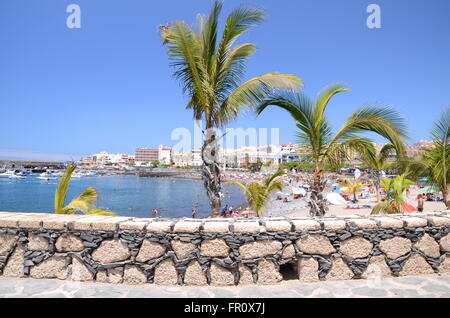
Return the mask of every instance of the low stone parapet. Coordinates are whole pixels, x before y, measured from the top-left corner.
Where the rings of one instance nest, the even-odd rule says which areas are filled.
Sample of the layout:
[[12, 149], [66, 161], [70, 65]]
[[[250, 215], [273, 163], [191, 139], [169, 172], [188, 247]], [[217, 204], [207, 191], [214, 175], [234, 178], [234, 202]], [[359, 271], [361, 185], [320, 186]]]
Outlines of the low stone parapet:
[[202, 285], [231, 286], [241, 284], [275, 284], [283, 280], [288, 269], [293, 270], [300, 281], [367, 279], [385, 276], [402, 276], [445, 273], [450, 275], [450, 211], [431, 213], [410, 213], [406, 215], [354, 216], [326, 218], [214, 219], [143, 219], [139, 218], [0, 212], [0, 274], [5, 277], [51, 278], [119, 284]]

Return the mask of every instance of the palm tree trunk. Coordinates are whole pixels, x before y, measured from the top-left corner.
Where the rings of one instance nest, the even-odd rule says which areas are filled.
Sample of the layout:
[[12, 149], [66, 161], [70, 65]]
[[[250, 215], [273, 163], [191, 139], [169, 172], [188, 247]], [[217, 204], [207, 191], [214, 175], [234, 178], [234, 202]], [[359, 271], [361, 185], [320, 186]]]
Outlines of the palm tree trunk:
[[310, 205], [310, 216], [316, 216], [323, 217], [328, 210], [327, 204], [325, 198], [324, 200], [323, 191], [324, 187], [321, 180], [321, 175], [319, 166], [316, 166], [314, 173], [313, 180], [313, 185], [311, 189], [311, 193], [309, 205]]
[[203, 182], [210, 202], [210, 207], [214, 215], [220, 212], [222, 196], [221, 191], [221, 171], [219, 162], [218, 158], [219, 152], [217, 141], [217, 137], [215, 133], [209, 128], [205, 134], [205, 140], [203, 145], [201, 154], [203, 163], [201, 169]]

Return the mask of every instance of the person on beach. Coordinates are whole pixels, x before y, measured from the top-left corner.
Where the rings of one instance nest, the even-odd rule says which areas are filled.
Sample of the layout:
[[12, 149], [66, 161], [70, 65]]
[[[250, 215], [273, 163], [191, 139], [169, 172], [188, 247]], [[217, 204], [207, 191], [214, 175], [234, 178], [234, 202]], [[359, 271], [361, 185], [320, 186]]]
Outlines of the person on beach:
[[228, 205], [227, 205], [223, 208], [222, 208], [221, 212], [222, 216], [224, 216], [225, 217], [227, 213], [228, 209]]
[[194, 209], [192, 209], [192, 218], [195, 218], [196, 216], [196, 210]]
[[424, 195], [419, 194], [417, 198], [418, 202], [417, 208], [418, 212], [423, 212], [424, 210], [424, 204], [425, 200], [423, 196]]
[[158, 213], [157, 209], [153, 209], [152, 211], [152, 215], [155, 216], [159, 215], [158, 214]]

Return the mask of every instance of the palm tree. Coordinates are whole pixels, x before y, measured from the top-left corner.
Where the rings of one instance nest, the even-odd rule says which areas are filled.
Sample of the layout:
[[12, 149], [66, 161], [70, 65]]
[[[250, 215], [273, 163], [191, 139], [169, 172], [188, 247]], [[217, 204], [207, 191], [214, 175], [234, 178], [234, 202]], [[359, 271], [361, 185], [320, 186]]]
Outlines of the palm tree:
[[55, 192], [54, 203], [54, 213], [59, 214], [73, 214], [79, 211], [89, 215], [115, 216], [115, 214], [111, 212], [102, 210], [95, 208], [96, 203], [98, 198], [98, 194], [94, 188], [89, 188], [84, 191], [80, 196], [72, 200], [69, 204], [65, 206], [65, 201], [67, 192], [71, 177], [76, 168], [76, 164], [69, 164], [61, 179]]
[[262, 213], [271, 193], [275, 191], [280, 191], [283, 189], [283, 185], [281, 181], [275, 179], [286, 173], [280, 170], [274, 174], [266, 178], [263, 183], [253, 181], [246, 185], [240, 182], [230, 182], [226, 184], [234, 184], [240, 187], [240, 188], [246, 196], [248, 202], [250, 206], [254, 209], [259, 217]]
[[349, 91], [343, 84], [336, 84], [327, 87], [320, 92], [315, 102], [301, 93], [296, 93], [280, 91], [273, 94], [259, 105], [256, 110], [258, 116], [269, 106], [276, 106], [286, 110], [293, 117], [300, 132], [297, 134], [300, 144], [308, 148], [311, 159], [315, 164], [313, 183], [310, 199], [311, 215], [323, 216], [327, 209], [323, 194], [324, 186], [321, 179], [325, 167], [334, 166], [338, 163], [342, 164], [356, 154], [363, 154], [373, 147], [371, 139], [358, 136], [361, 132], [373, 132], [387, 139], [398, 148], [402, 147], [405, 130], [405, 125], [398, 113], [388, 107], [380, 107], [369, 105], [360, 108], [353, 112], [341, 128], [334, 134], [326, 116], [325, 111], [332, 97], [339, 93]]
[[356, 180], [353, 182], [349, 180], [346, 180], [344, 184], [350, 191], [351, 195], [352, 193], [354, 197], [354, 202], [357, 202], [356, 192], [361, 191], [359, 190], [365, 186], [357, 181], [359, 180]]
[[398, 150], [395, 145], [391, 143], [386, 143], [377, 155], [375, 147], [369, 148], [367, 150], [363, 155], [363, 160], [365, 164], [369, 167], [370, 171], [370, 177], [373, 181], [376, 189], [377, 195], [377, 202], [379, 202], [379, 196], [380, 184], [382, 177], [382, 172], [388, 169], [389, 164], [387, 162], [395, 150], [397, 156], [397, 160], [400, 161], [402, 156], [404, 152], [404, 145], [399, 143], [400, 148]]
[[407, 166], [414, 177], [427, 177], [429, 185], [439, 188], [443, 195], [445, 204], [447, 208], [450, 208], [450, 135], [450, 107], [444, 111], [439, 119], [435, 122], [431, 132], [434, 148], [425, 150], [422, 158], [411, 162], [407, 162]]
[[246, 63], [256, 50], [256, 46], [250, 42], [233, 47], [239, 37], [263, 21], [264, 14], [261, 10], [251, 7], [238, 7], [228, 16], [222, 36], [219, 42], [219, 18], [222, 8], [222, 1], [215, 1], [209, 16], [199, 15], [197, 19], [196, 25], [193, 29], [183, 21], [177, 21], [160, 27], [160, 31], [163, 42], [166, 46], [169, 59], [173, 61], [172, 65], [175, 69], [173, 76], [181, 82], [184, 93], [190, 97], [187, 108], [193, 110], [194, 120], [204, 120], [204, 141], [201, 152], [203, 164], [201, 168], [204, 183], [213, 213], [218, 212], [221, 206], [221, 171], [219, 163], [218, 141], [221, 137], [214, 128], [220, 128], [237, 118], [243, 109], [249, 109], [260, 103], [271, 92], [275, 89], [287, 89], [293, 91], [298, 90], [299, 85], [303, 84], [299, 78], [294, 76], [271, 73], [253, 78], [242, 84]]
[[402, 213], [403, 206], [405, 201], [405, 193], [408, 187], [414, 184], [414, 182], [407, 179], [408, 172], [404, 173], [405, 174], [400, 175], [393, 179], [388, 179], [386, 178], [381, 180], [380, 185], [386, 192], [386, 196], [385, 201], [378, 204], [372, 209], [372, 214], [387, 213], [389, 214]]

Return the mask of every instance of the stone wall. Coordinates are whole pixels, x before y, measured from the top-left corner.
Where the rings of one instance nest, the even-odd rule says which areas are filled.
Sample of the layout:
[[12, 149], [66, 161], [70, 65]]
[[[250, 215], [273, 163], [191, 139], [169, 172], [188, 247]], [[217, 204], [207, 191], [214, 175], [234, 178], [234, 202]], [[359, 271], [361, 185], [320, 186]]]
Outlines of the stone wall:
[[307, 218], [282, 218], [243, 220], [218, 219], [198, 220], [143, 219], [122, 217], [107, 217], [0, 212], [0, 275], [7, 277], [52, 278], [79, 281], [94, 281], [118, 284], [202, 285], [231, 286], [239, 284], [275, 284], [283, 280], [284, 269], [291, 265], [299, 281], [364, 279], [382, 276], [399, 276], [450, 273], [450, 211], [436, 213], [368, 217], [355, 216], [317, 219]]

